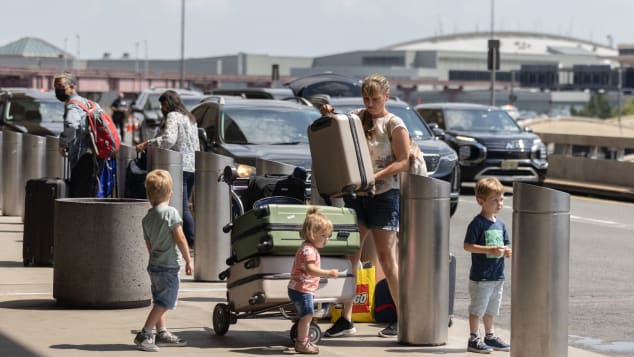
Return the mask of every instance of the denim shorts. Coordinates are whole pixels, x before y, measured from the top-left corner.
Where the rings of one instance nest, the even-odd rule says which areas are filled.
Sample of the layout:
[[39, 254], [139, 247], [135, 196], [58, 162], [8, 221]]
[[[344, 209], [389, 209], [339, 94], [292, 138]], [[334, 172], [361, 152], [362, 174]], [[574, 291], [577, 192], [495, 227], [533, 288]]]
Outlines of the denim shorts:
[[497, 281], [475, 281], [469, 280], [469, 291], [471, 302], [468, 309], [470, 314], [481, 317], [485, 314], [492, 316], [498, 316], [501, 304], [504, 282], [503, 280]]
[[347, 196], [344, 198], [345, 206], [355, 210], [357, 217], [358, 223], [369, 229], [379, 229], [398, 232], [399, 228], [400, 202], [400, 190], [393, 189], [380, 194], [369, 196], [358, 196], [354, 198]]
[[169, 309], [173, 309], [176, 307], [180, 281], [179, 276], [179, 268], [169, 268], [153, 266], [148, 266], [147, 270], [150, 276], [153, 304]]
[[293, 303], [296, 308], [297, 312], [297, 316], [300, 318], [309, 315], [314, 315], [314, 299], [313, 294], [300, 292], [292, 289], [288, 289], [288, 295], [290, 299]]

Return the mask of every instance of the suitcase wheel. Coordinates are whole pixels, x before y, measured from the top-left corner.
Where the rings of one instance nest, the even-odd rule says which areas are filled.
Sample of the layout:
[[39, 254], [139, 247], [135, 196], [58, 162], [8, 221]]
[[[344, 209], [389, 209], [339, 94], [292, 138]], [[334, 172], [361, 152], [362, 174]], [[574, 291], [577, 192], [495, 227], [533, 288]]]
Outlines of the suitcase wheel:
[[[309, 336], [312, 343], [317, 344], [320, 340], [322, 336], [322, 332], [320, 328], [316, 322], [312, 321], [310, 326], [309, 329]], [[290, 332], [290, 337], [293, 343], [296, 341], [297, 335], [297, 329], [298, 329], [297, 325], [297, 321], [295, 321], [292, 326]]]
[[214, 331], [217, 335], [222, 336], [226, 334], [229, 328], [231, 321], [231, 312], [227, 304], [221, 303], [217, 303], [212, 314], [212, 323]]

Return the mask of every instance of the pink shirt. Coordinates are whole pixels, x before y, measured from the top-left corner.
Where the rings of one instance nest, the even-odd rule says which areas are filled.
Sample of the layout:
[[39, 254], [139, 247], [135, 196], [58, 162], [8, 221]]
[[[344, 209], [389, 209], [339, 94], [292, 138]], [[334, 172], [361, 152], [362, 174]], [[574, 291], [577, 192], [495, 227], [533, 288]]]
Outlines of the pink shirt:
[[304, 242], [301, 247], [297, 250], [291, 273], [291, 278], [289, 282], [288, 288], [300, 292], [313, 294], [318, 288], [320, 277], [310, 275], [305, 268], [308, 263], [313, 263], [318, 267], [320, 267], [320, 255], [316, 247], [312, 243]]

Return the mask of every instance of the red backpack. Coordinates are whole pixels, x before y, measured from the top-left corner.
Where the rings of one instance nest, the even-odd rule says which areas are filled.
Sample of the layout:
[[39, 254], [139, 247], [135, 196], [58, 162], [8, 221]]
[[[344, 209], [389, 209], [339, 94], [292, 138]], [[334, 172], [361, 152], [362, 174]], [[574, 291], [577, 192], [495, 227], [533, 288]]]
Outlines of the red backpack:
[[80, 101], [74, 100], [70, 100], [67, 102], [77, 105], [86, 112], [91, 131], [91, 139], [93, 143], [93, 148], [95, 149], [97, 158], [104, 159], [113, 157], [118, 151], [120, 147], [120, 138], [116, 127], [110, 115], [102, 110], [92, 101], [88, 99], [88, 107]]

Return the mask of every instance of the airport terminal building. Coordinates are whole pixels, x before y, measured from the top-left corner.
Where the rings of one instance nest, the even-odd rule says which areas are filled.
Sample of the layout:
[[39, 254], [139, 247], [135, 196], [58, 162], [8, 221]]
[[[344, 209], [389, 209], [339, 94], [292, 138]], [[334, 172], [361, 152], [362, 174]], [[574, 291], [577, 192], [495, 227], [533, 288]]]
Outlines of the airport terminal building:
[[[80, 79], [80, 90], [87, 92], [112, 91], [137, 92], [148, 87], [178, 87], [182, 78], [184, 86], [208, 90], [221, 87], [278, 86], [300, 76], [328, 71], [360, 78], [371, 73], [383, 73], [393, 82], [395, 93], [413, 103], [424, 101], [457, 101], [488, 102], [492, 73], [487, 69], [489, 32], [472, 32], [422, 38], [375, 49], [360, 50], [318, 57], [301, 57], [240, 53], [225, 56], [202, 58], [185, 58], [182, 73], [179, 59], [166, 60], [143, 58], [133, 58], [127, 53], [116, 59], [108, 52], [100, 59], [80, 59], [39, 38], [23, 38], [0, 47], [0, 87], [19, 86], [50, 88], [54, 74], [65, 69], [75, 72]], [[563, 106], [587, 101], [590, 91], [615, 91], [621, 86], [628, 93], [634, 86], [634, 70], [628, 67], [634, 57], [632, 46], [604, 44], [558, 35], [521, 31], [515, 32], [497, 32], [494, 37], [499, 41], [499, 67], [495, 74], [496, 104], [503, 105], [514, 99], [519, 106], [532, 106], [531, 101], [557, 103]], [[549, 108], [533, 108], [543, 113]]]

